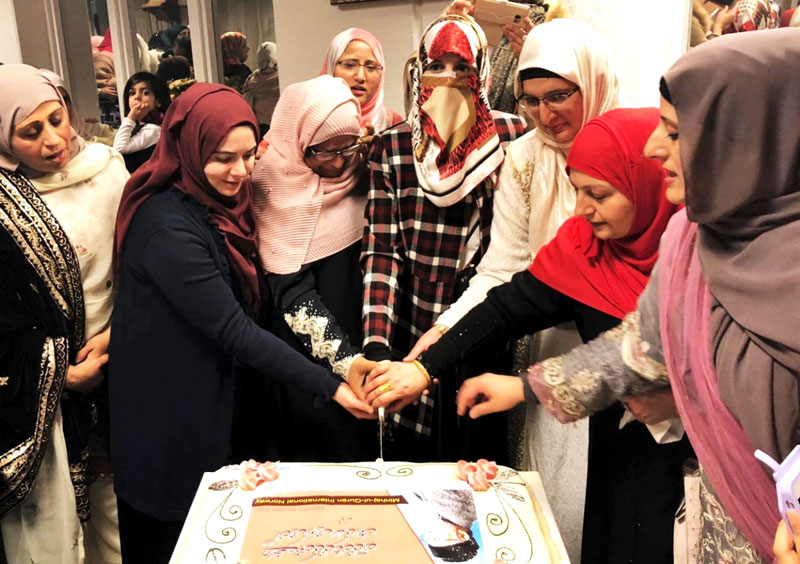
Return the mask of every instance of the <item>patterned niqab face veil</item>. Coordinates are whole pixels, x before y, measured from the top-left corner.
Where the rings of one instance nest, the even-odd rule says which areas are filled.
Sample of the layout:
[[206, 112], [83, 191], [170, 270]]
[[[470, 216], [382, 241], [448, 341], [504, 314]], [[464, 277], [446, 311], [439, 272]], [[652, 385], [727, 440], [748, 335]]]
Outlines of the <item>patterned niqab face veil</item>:
[[[415, 166], [420, 186], [428, 199], [438, 206], [445, 207], [458, 202], [476, 186], [497, 169], [504, 155], [491, 114], [486, 93], [490, 73], [485, 36], [479, 26], [470, 18], [458, 16], [445, 16], [433, 22], [422, 37], [415, 65], [411, 70], [412, 96], [413, 103], [408, 120], [411, 127]], [[426, 75], [425, 70], [434, 61], [447, 54], [457, 55], [473, 68], [474, 73], [447, 72]]]

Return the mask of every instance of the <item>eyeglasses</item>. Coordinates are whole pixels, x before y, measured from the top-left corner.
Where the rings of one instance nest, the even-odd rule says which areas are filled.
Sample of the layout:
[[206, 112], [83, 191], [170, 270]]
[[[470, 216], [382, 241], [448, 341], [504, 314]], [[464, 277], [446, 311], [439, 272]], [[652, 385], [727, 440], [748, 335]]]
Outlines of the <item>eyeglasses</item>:
[[363, 67], [367, 75], [376, 76], [380, 74], [383, 69], [382, 66], [374, 62], [369, 62], [362, 64], [356, 60], [346, 60], [342, 61], [338, 61], [336, 64], [349, 73], [357, 73], [360, 67]]
[[554, 111], [563, 107], [567, 101], [580, 88], [576, 87], [568, 91], [555, 93], [541, 98], [534, 97], [526, 94], [517, 99], [520, 108], [527, 112], [538, 111], [540, 103], [544, 103], [547, 108]]
[[335, 151], [326, 151], [317, 149], [310, 147], [307, 151], [308, 156], [320, 162], [329, 162], [340, 156], [346, 160], [348, 160], [358, 153], [362, 146], [361, 142], [359, 142], [349, 147]]

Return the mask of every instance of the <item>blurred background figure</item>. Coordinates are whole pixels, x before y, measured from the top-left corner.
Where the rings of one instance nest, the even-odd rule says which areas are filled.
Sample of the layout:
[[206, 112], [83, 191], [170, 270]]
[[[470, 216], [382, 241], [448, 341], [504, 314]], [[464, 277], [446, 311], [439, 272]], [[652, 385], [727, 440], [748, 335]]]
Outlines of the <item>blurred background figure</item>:
[[280, 95], [278, 69], [277, 47], [275, 43], [267, 41], [259, 46], [257, 55], [258, 67], [245, 81], [243, 89], [243, 95], [252, 108], [259, 123], [261, 138], [268, 131], [274, 109]]
[[[247, 43], [247, 39], [245, 35], [239, 32], [225, 32], [220, 38], [221, 53], [222, 55], [225, 84], [242, 93], [244, 83], [252, 71], [245, 63], [249, 54], [250, 49]], [[185, 52], [180, 54], [185, 56]]]

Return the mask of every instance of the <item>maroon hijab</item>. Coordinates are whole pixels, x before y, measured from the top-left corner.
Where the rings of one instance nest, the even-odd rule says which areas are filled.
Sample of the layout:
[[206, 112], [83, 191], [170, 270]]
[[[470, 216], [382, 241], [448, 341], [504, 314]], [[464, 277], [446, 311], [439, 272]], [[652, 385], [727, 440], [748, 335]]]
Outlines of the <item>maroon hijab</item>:
[[115, 264], [119, 265], [119, 258], [124, 249], [125, 237], [138, 207], [149, 197], [173, 185], [208, 208], [209, 218], [223, 234], [233, 272], [240, 284], [246, 310], [254, 314], [259, 306], [260, 300], [255, 262], [257, 245], [256, 227], [251, 203], [252, 190], [249, 178], [235, 197], [223, 196], [212, 187], [203, 171], [204, 166], [219, 144], [232, 128], [239, 125], [249, 125], [258, 137], [258, 128], [256, 119], [250, 107], [236, 91], [218, 84], [197, 83], [181, 94], [169, 108], [162, 124], [162, 133], [152, 157], [131, 176], [124, 189], [117, 217], [115, 237]]

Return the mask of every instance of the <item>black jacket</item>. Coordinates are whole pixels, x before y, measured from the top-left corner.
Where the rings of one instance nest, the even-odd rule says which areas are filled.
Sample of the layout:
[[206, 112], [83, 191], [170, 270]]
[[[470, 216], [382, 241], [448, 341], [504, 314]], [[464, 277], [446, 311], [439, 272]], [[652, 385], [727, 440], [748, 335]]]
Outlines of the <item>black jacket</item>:
[[147, 199], [137, 211], [126, 238], [120, 266], [119, 292], [113, 313], [110, 358], [111, 451], [116, 493], [133, 508], [161, 520], [182, 520], [187, 513], [203, 472], [214, 470], [225, 464], [229, 453], [234, 381], [237, 361], [248, 364], [265, 375], [293, 383], [314, 395], [318, 403], [331, 398], [341, 381], [330, 372], [311, 362], [246, 316], [235, 294], [223, 235], [209, 222], [207, 209], [192, 198], [172, 187]]

